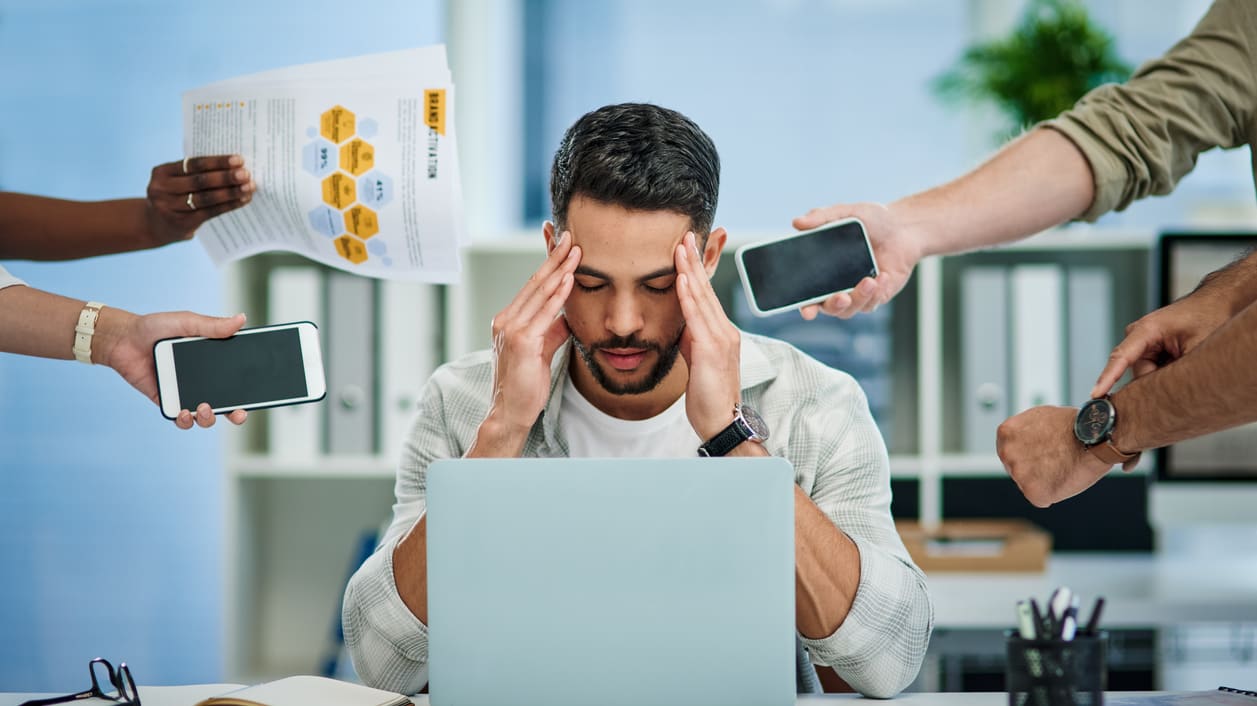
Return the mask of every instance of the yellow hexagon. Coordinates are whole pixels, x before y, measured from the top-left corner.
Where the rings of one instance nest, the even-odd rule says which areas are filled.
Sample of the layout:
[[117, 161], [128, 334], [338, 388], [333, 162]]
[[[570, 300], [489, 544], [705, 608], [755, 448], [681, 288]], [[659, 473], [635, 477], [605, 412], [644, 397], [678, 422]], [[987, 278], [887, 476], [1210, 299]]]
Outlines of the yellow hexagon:
[[361, 264], [367, 260], [367, 251], [364, 243], [353, 236], [347, 235], [343, 235], [335, 239], [335, 243], [337, 252], [341, 257], [356, 264]]
[[344, 107], [338, 105], [322, 113], [320, 121], [320, 130], [323, 137], [337, 144], [353, 136], [355, 131], [355, 117], [353, 113]]
[[322, 183], [323, 199], [327, 204], [338, 209], [343, 209], [356, 200], [356, 185], [352, 178], [344, 174], [337, 172], [324, 179]]
[[373, 146], [359, 138], [355, 138], [340, 148], [340, 167], [356, 176], [360, 176], [374, 166], [374, 150]]
[[366, 206], [356, 205], [345, 212], [344, 217], [346, 230], [364, 239], [368, 239], [379, 232], [379, 226], [377, 214]]

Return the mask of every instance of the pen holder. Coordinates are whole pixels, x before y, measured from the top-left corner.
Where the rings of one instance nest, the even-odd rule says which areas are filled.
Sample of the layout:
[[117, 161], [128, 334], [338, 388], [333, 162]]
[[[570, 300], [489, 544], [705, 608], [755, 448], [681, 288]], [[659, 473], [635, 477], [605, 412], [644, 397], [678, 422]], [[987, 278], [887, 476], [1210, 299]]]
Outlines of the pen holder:
[[1101, 632], [1095, 635], [1078, 634], [1073, 640], [1045, 639], [1025, 640], [1010, 630], [1006, 635], [1006, 684], [1010, 706], [1102, 706], [1107, 680], [1107, 633]]

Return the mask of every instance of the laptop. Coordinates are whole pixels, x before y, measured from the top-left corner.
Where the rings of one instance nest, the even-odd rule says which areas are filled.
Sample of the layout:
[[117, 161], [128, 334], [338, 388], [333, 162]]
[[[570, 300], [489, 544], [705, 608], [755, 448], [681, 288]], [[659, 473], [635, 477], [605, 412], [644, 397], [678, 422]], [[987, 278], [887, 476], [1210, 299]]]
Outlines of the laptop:
[[429, 465], [427, 538], [429, 631], [429, 692], [433, 706], [656, 706], [783, 706], [796, 703], [795, 658], [793, 470], [785, 459], [449, 459]]

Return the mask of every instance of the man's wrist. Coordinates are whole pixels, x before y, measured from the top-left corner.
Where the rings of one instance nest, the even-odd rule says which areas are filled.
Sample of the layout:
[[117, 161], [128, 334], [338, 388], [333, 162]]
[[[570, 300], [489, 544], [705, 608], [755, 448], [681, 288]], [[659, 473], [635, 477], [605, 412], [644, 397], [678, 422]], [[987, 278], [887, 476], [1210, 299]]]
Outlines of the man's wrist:
[[525, 426], [509, 422], [498, 410], [491, 410], [479, 426], [475, 441], [466, 456], [473, 457], [517, 457], [521, 454], [532, 425]]

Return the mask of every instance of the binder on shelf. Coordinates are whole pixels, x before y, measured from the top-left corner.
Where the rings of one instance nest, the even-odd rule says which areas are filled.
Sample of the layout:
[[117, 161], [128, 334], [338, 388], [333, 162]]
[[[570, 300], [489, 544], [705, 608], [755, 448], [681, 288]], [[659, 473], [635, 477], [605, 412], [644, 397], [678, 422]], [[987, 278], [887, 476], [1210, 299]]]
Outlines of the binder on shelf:
[[1015, 414], [1034, 406], [1064, 404], [1064, 348], [1062, 310], [1064, 275], [1061, 267], [1051, 264], [1014, 265], [1010, 274], [1012, 308], [1013, 374], [1011, 414]]
[[1068, 271], [1067, 305], [1068, 309], [1067, 330], [1068, 352], [1068, 404], [1076, 406], [1087, 400], [1097, 377], [1105, 365], [1113, 347], [1113, 294], [1111, 273], [1103, 267], [1071, 267]]
[[380, 370], [381, 392], [380, 396], [381, 452], [387, 458], [398, 459], [413, 420], [419, 395], [425, 382], [436, 366], [440, 341], [437, 289], [432, 285], [415, 282], [385, 281], [381, 283], [380, 340]]
[[[309, 266], [281, 266], [271, 270], [268, 275], [268, 324], [301, 321], [311, 321], [322, 328], [323, 314], [323, 280], [320, 268]], [[324, 404], [279, 406], [268, 411], [268, 449], [271, 456], [280, 461], [312, 461], [322, 450]]]
[[325, 421], [326, 452], [333, 454], [373, 454], [376, 450], [376, 371], [375, 282], [371, 279], [337, 271], [328, 271], [325, 282], [326, 333], [323, 337], [328, 387]]
[[1009, 328], [1008, 275], [1005, 268], [994, 266], [976, 266], [964, 269], [961, 277], [962, 366], [964, 449], [967, 453], [988, 454], [995, 452], [996, 429], [1009, 415]]

